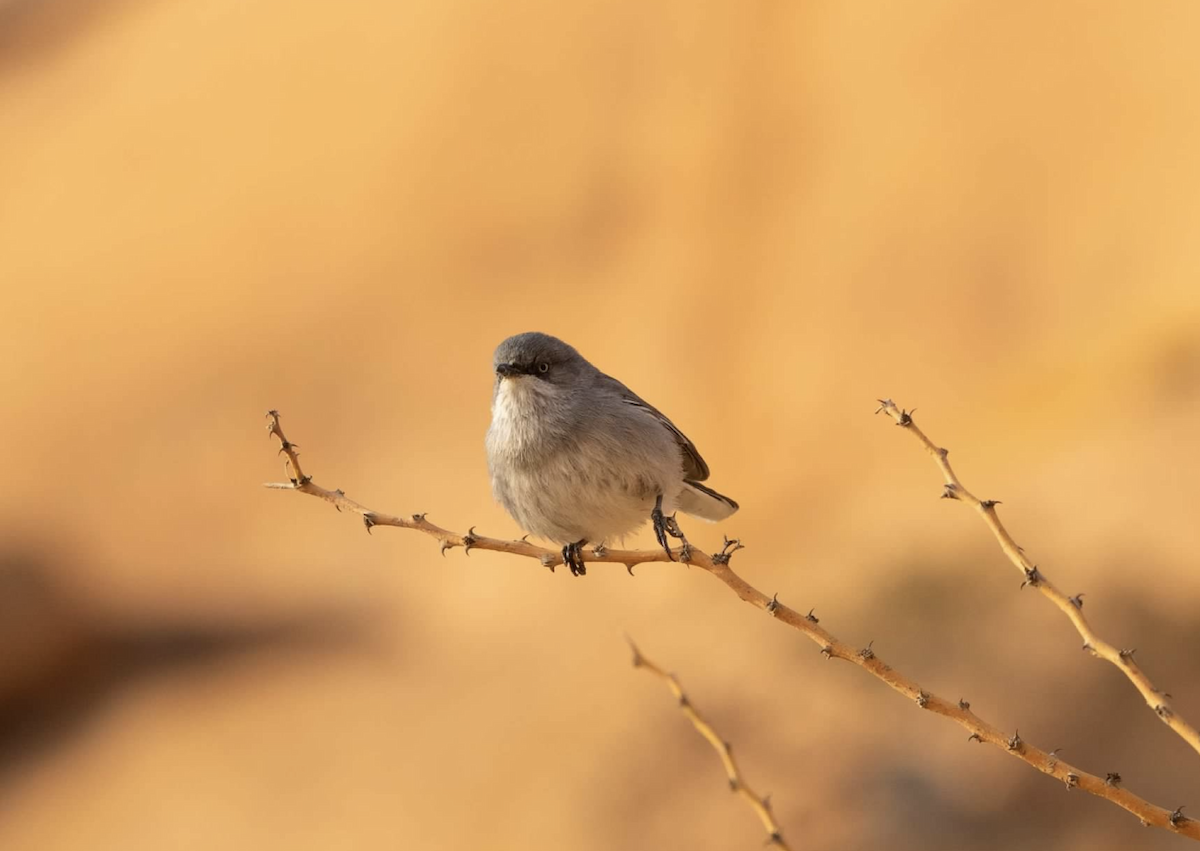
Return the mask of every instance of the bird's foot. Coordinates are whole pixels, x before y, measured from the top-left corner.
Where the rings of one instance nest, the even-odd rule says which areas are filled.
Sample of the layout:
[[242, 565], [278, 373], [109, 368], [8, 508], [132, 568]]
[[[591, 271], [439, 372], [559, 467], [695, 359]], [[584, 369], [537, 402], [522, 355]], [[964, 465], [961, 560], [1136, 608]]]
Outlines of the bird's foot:
[[582, 556], [582, 548], [586, 541], [582, 540], [577, 542], [567, 544], [562, 549], [563, 562], [569, 569], [573, 576], [581, 576], [586, 574], [586, 568]]
[[[678, 531], [678, 526], [673, 517], [668, 519], [664, 515], [662, 511], [662, 495], [660, 494], [656, 500], [655, 506], [651, 513], [651, 518], [656, 540], [663, 548], [671, 560], [675, 560], [668, 538], [669, 532], [669, 523], [674, 525], [675, 530]], [[680, 535], [672, 535], [676, 537], [683, 537]]]
[[665, 531], [672, 537], [681, 541], [680, 560], [685, 562], [689, 560], [691, 553], [691, 547], [680, 527], [674, 515], [664, 518]]

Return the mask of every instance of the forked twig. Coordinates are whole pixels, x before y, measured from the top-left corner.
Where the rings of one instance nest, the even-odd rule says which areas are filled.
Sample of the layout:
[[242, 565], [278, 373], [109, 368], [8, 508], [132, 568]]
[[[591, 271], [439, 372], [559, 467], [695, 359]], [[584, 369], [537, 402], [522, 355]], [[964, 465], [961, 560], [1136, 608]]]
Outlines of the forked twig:
[[1005, 555], [1025, 575], [1021, 587], [1032, 586], [1055, 604], [1070, 620], [1084, 641], [1083, 648], [1095, 656], [1108, 661], [1124, 673], [1159, 717], [1200, 754], [1200, 733], [1179, 714], [1171, 704], [1170, 696], [1156, 687], [1135, 660], [1133, 650], [1118, 649], [1098, 636], [1082, 613], [1083, 602], [1081, 594], [1070, 598], [1053, 584], [1016, 543], [999, 518], [996, 509], [999, 502], [991, 499], [981, 500], [965, 488], [948, 462], [948, 450], [938, 446], [915, 424], [910, 412], [898, 407], [889, 399], [883, 399], [877, 412], [885, 413], [916, 438], [934, 459], [945, 480], [943, 497], [961, 501], [978, 510], [983, 520], [995, 537]]
[[644, 657], [634, 642], [626, 637], [633, 653], [633, 666], [645, 669], [665, 682], [678, 701], [681, 711], [697, 730], [712, 746], [720, 758], [728, 778], [730, 789], [744, 798], [760, 819], [768, 835], [767, 845], [773, 845], [786, 851], [790, 848], [782, 837], [781, 829], [772, 812], [768, 798], [759, 795], [751, 789], [744, 779], [733, 755], [731, 745], [717, 734], [713, 727], [703, 718], [686, 695], [676, 677]]
[[[969, 740], [988, 743], [1063, 782], [1067, 789], [1077, 788], [1111, 802], [1137, 816], [1143, 822], [1200, 841], [1200, 822], [1150, 803], [1122, 787], [1115, 771], [1103, 779], [1088, 773], [1024, 741], [1015, 733], [1009, 736], [976, 715], [965, 700], [951, 702], [932, 693], [883, 662], [870, 646], [859, 649], [840, 641], [822, 627], [812, 610], [806, 615], [779, 602], [776, 596], [768, 597], [736, 574], [729, 565], [731, 555], [742, 546], [740, 542], [727, 540], [721, 552], [709, 556], [692, 546], [686, 556], [676, 549], [676, 559], [707, 571], [731, 589], [738, 597], [798, 631], [817, 644], [825, 658], [845, 660], [865, 670], [925, 710], [949, 718], [970, 732]], [[413, 514], [410, 519], [376, 512], [346, 497], [342, 490], [329, 490], [315, 484], [310, 476], [303, 473], [298, 458], [297, 447], [284, 437], [277, 410], [268, 412], [268, 432], [280, 441], [280, 451], [288, 457], [285, 467], [290, 483], [266, 483], [267, 488], [290, 490], [324, 499], [340, 510], [360, 515], [369, 531], [374, 525], [416, 529], [439, 540], [442, 552], [455, 547], [503, 552], [532, 558], [549, 567], [562, 563], [561, 553], [523, 541], [510, 541], [477, 536], [472, 529], [462, 535], [429, 523], [423, 514]], [[665, 552], [658, 550], [606, 550], [585, 552], [586, 563], [623, 563], [632, 573], [632, 567], [644, 563], [669, 561]]]

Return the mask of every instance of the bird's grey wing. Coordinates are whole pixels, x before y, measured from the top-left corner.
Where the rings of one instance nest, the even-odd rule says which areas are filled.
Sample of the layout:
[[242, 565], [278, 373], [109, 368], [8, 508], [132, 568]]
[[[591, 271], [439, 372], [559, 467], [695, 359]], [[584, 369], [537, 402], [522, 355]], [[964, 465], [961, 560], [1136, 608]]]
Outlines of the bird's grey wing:
[[706, 463], [691, 440], [676, 427], [666, 415], [640, 397], [621, 382], [601, 372], [600, 380], [616, 391], [620, 396], [623, 402], [648, 412], [673, 435], [680, 450], [683, 462], [683, 470], [685, 478], [692, 481], [705, 481], [711, 474]]

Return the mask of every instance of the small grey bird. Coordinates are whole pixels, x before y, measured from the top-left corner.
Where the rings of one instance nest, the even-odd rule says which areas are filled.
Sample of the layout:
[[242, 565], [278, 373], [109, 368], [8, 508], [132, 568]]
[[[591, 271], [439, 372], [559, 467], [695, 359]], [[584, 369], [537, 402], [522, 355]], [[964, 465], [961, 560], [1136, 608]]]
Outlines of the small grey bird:
[[651, 518], [658, 542], [674, 560], [667, 535], [688, 544], [673, 515], [676, 510], [714, 522], [729, 517], [739, 508], [735, 501], [700, 484], [710, 471], [694, 445], [667, 417], [620, 382], [597, 369], [567, 343], [543, 333], [527, 332], [505, 339], [494, 352], [495, 380], [491, 424], [485, 439], [493, 494], [524, 530], [562, 545], [563, 560], [574, 576], [586, 573], [580, 549], [587, 543], [601, 544], [625, 536]]

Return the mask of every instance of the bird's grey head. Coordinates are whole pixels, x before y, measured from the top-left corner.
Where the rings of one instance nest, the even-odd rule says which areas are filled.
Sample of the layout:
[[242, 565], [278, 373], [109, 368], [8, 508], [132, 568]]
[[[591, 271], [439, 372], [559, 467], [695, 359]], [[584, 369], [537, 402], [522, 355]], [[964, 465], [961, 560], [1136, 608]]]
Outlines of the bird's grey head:
[[571, 346], [557, 338], [540, 332], [526, 332], [509, 337], [498, 345], [493, 356], [493, 364], [498, 382], [508, 380], [518, 381], [535, 380], [559, 387], [568, 386], [590, 367], [587, 361]]

